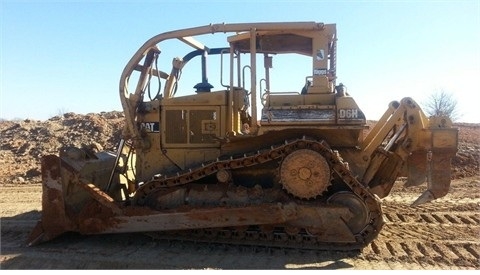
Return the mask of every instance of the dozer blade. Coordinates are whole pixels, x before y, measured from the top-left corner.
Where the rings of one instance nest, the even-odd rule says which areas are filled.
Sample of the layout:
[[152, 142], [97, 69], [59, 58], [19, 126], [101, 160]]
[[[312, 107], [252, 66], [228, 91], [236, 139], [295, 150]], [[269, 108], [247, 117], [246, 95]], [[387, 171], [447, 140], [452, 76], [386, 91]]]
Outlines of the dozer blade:
[[51, 240], [65, 232], [73, 230], [74, 224], [66, 215], [60, 169], [60, 158], [53, 155], [43, 156], [41, 165], [42, 173], [42, 219], [37, 224], [27, 240], [28, 245], [30, 246]]
[[[443, 153], [433, 153], [429, 152], [425, 158], [426, 168], [427, 190], [418, 198], [413, 202], [411, 206], [414, 207], [431, 201], [442, 197], [446, 195], [449, 191], [451, 180], [451, 163], [452, 153], [447, 152]], [[411, 184], [414, 185], [419, 185], [417, 184]]]

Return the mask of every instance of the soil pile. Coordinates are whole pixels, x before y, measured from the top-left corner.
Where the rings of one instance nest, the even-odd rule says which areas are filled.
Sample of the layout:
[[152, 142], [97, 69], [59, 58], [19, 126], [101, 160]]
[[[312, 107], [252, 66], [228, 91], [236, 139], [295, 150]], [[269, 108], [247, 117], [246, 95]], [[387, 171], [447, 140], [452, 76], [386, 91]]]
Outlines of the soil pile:
[[56, 116], [44, 121], [30, 120], [30, 119], [19, 121], [0, 121], [0, 128], [1, 145], [0, 150], [0, 183], [35, 183], [41, 181], [40, 160], [42, 156], [52, 154], [58, 154], [61, 148], [65, 146], [69, 146], [82, 147], [86, 146], [90, 147], [94, 146], [100, 150], [105, 150], [114, 151], [120, 139], [124, 120], [123, 112], [104, 112], [97, 114], [90, 114], [84, 115], [72, 113], [66, 113], [61, 116]]

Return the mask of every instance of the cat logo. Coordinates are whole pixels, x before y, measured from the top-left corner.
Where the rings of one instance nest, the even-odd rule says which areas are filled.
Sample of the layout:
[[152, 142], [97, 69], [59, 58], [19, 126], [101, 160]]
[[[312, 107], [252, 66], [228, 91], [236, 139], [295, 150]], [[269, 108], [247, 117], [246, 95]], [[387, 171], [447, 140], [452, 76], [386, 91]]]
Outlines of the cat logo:
[[159, 132], [159, 122], [142, 122], [141, 125], [141, 129], [145, 129], [147, 133], [148, 132], [155, 132], [155, 133]]

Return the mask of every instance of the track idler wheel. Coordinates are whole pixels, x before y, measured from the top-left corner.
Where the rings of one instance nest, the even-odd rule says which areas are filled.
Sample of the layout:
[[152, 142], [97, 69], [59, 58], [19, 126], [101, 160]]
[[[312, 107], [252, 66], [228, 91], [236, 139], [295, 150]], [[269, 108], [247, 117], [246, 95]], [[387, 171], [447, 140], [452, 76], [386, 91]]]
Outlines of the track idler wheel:
[[344, 221], [353, 234], [356, 234], [362, 231], [369, 222], [369, 212], [367, 207], [365, 203], [356, 195], [350, 192], [346, 191], [342, 191], [332, 195], [328, 200], [329, 203], [345, 206], [349, 209], [353, 216], [348, 220]]
[[319, 153], [315, 151], [307, 149], [300, 149], [291, 153], [285, 157], [280, 166], [280, 181], [286, 191], [296, 197], [303, 199], [309, 199], [314, 198], [322, 194], [327, 189], [330, 184], [330, 169], [329, 165], [323, 156]]

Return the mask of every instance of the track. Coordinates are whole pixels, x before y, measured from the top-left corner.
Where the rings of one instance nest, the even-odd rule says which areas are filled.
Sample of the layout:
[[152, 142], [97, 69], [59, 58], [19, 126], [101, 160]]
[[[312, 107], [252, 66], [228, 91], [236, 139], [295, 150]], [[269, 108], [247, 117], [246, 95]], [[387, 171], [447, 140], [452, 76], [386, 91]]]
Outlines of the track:
[[[171, 239], [193, 240], [206, 238], [205, 242], [212, 243], [257, 245], [261, 246], [308, 249], [343, 250], [357, 250], [363, 248], [373, 240], [381, 230], [383, 223], [380, 201], [361, 184], [353, 175], [338, 155], [334, 153], [324, 141], [318, 141], [305, 138], [286, 141], [282, 144], [248, 155], [211, 162], [193, 170], [189, 169], [170, 177], [166, 176], [161, 179], [155, 178], [141, 186], [134, 197], [137, 203], [143, 204], [148, 195], [167, 187], [174, 187], [188, 184], [224, 169], [235, 169], [249, 167], [254, 169], [256, 165], [290, 156], [297, 152], [302, 152], [299, 157], [305, 157], [306, 152], [315, 152], [325, 159], [325, 163], [337, 176], [339, 181], [346, 184], [352, 192], [347, 194], [355, 195], [362, 199], [365, 204], [365, 214], [370, 221], [353, 230], [347, 232], [355, 238], [347, 242], [339, 236], [344, 233], [337, 226], [335, 236], [329, 236], [329, 233], [321, 234], [309, 234], [307, 229], [286, 225], [291, 228], [280, 228], [280, 230], [274, 230], [270, 226], [266, 231], [260, 226], [245, 228], [237, 228], [217, 230], [209, 229], [205, 230], [201, 229], [180, 232]], [[330, 222], [330, 227], [335, 227], [334, 223]], [[163, 237], [164, 233], [158, 236]], [[330, 217], [334, 216], [333, 212]]]
[[142, 234], [130, 234], [95, 236], [82, 236], [74, 234], [67, 234], [51, 242], [34, 247], [25, 247], [26, 238], [40, 216], [41, 202], [41, 185], [1, 186], [0, 198], [1, 228], [1, 269], [480, 269], [480, 177], [453, 181], [451, 190], [447, 196], [435, 202], [415, 208], [407, 207], [420, 194], [419, 189], [405, 190], [396, 186], [391, 195], [383, 200], [383, 212], [386, 223], [379, 235], [372, 243], [360, 252], [337, 252], [251, 247], [236, 245], [220, 245], [190, 242], [156, 240]]

